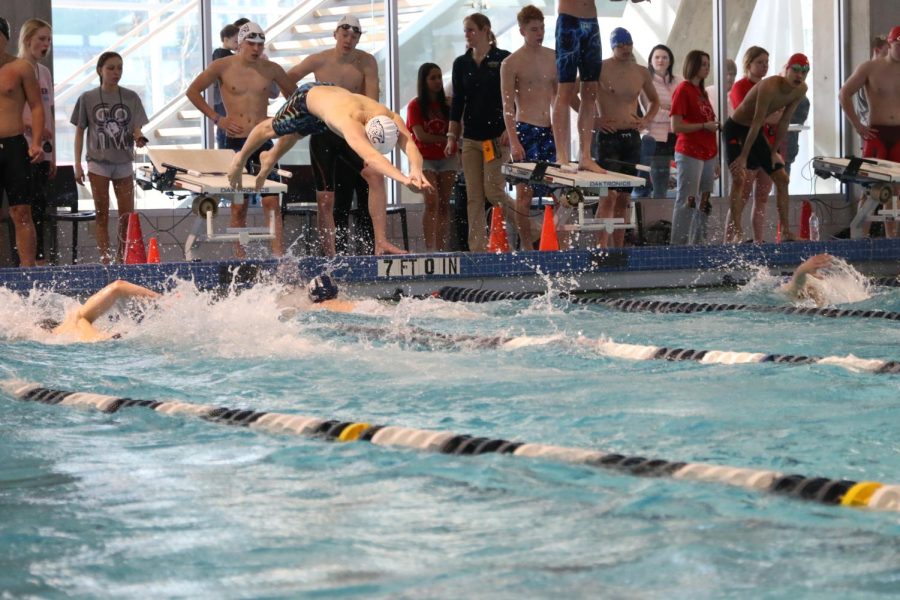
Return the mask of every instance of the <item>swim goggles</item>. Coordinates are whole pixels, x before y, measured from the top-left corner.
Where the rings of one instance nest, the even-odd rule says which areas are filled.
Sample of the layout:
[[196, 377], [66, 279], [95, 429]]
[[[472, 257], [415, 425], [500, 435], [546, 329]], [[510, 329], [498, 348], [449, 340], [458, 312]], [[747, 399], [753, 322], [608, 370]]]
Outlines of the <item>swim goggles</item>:
[[793, 64], [789, 66], [794, 72], [801, 73], [805, 73], [809, 72], [811, 66], [807, 65]]
[[338, 28], [346, 31], [347, 30], [352, 30], [354, 33], [359, 34], [362, 32], [360, 27], [350, 25], [345, 23], [346, 24], [341, 24]]

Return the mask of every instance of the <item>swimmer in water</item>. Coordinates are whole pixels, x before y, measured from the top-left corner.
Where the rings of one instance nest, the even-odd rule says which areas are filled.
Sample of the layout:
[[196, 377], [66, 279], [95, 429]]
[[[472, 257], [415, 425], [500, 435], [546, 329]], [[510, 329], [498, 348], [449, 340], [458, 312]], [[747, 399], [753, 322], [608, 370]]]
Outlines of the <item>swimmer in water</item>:
[[93, 322], [107, 312], [118, 300], [132, 298], [142, 298], [154, 299], [159, 298], [160, 294], [144, 287], [122, 280], [116, 280], [91, 296], [84, 304], [68, 312], [62, 322], [51, 319], [45, 319], [38, 323], [43, 329], [49, 330], [52, 335], [67, 336], [81, 342], [95, 342], [116, 338], [112, 334], [97, 329]]
[[824, 279], [823, 275], [819, 273], [819, 269], [824, 269], [833, 265], [833, 257], [828, 254], [818, 254], [801, 263], [794, 272], [789, 282], [783, 284], [780, 288], [780, 292], [786, 295], [791, 301], [812, 300], [819, 307], [827, 306], [828, 302], [816, 282]]
[[343, 300], [338, 297], [338, 287], [330, 275], [323, 274], [312, 278], [305, 286], [294, 287], [278, 299], [278, 306], [288, 311], [288, 314], [295, 314], [295, 310], [327, 310], [333, 312], [352, 312], [359, 303], [352, 300]]

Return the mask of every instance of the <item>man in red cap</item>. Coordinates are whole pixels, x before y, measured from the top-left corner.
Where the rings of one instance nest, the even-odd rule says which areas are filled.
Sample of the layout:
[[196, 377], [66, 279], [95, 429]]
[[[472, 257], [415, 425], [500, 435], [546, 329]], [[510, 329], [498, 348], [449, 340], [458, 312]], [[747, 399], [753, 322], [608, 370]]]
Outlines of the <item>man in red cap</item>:
[[[900, 162], [900, 24], [891, 30], [887, 37], [889, 49], [886, 56], [874, 58], [861, 64], [840, 89], [840, 103], [849, 120], [863, 140], [863, 156], [885, 159], [895, 162]], [[869, 105], [869, 124], [864, 123], [858, 114], [852, 102], [854, 95], [864, 87]], [[885, 222], [886, 236], [896, 237], [896, 222]], [[900, 186], [895, 186], [894, 194], [900, 193]]]
[[[795, 240], [790, 230], [788, 205], [789, 199], [788, 187], [790, 178], [784, 169], [783, 160], [776, 150], [785, 138], [791, 117], [808, 90], [805, 81], [810, 69], [809, 59], [803, 54], [798, 52], [788, 59], [783, 74], [766, 78], [752, 88], [723, 127], [726, 155], [733, 177], [733, 182], [730, 194], [732, 230], [731, 242], [739, 243], [744, 239], [740, 223], [744, 205], [742, 189], [744, 184], [746, 169], [762, 168], [771, 178], [775, 184], [779, 222], [783, 241]], [[783, 113], [778, 121], [774, 144], [770, 146], [764, 135], [759, 135], [767, 116], [783, 109]]]

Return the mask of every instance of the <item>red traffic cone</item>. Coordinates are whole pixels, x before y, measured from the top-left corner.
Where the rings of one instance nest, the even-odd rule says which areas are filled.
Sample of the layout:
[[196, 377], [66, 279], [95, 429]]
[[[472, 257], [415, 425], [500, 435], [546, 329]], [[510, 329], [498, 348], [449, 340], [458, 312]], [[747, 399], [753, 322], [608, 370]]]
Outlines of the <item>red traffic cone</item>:
[[544, 214], [539, 249], [541, 251], [557, 251], [560, 249], [555, 225], [553, 209], [551, 205], [546, 205]]
[[125, 264], [142, 264], [147, 262], [146, 254], [138, 212], [129, 213], [125, 250]]
[[510, 248], [506, 232], [505, 222], [503, 221], [502, 208], [498, 205], [494, 205], [491, 211], [492, 213], [489, 242], [487, 248], [487, 252], [495, 253], [510, 252]]
[[158, 264], [161, 262], [157, 238], [155, 237], [151, 237], [148, 244], [147, 259], [147, 264]]

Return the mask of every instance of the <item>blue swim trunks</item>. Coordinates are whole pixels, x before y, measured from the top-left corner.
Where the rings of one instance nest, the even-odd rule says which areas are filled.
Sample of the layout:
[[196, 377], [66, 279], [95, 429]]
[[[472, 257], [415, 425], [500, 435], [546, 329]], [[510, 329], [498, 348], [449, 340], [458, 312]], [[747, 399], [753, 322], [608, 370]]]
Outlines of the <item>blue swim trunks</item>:
[[[524, 122], [516, 122], [516, 129], [517, 136], [525, 152], [525, 160], [531, 162], [543, 161], [556, 162], [556, 147], [551, 127], [542, 127]], [[551, 190], [543, 185], [533, 185], [533, 194], [539, 197], [550, 196]]]
[[582, 82], [593, 82], [598, 81], [600, 76], [602, 56], [598, 22], [596, 18], [579, 18], [564, 14], [559, 14], [556, 26], [556, 64], [559, 83], [574, 83], [579, 73]]
[[551, 127], [542, 127], [524, 122], [516, 122], [516, 131], [519, 141], [524, 148], [526, 161], [538, 161], [555, 162], [556, 158], [556, 150], [555, 143]]
[[326, 124], [319, 118], [309, 113], [306, 101], [309, 90], [317, 86], [331, 86], [335, 84], [324, 82], [310, 82], [303, 85], [293, 92], [286, 102], [278, 111], [273, 119], [272, 124], [273, 129], [278, 136], [297, 134], [304, 136], [323, 133], [329, 130]]

